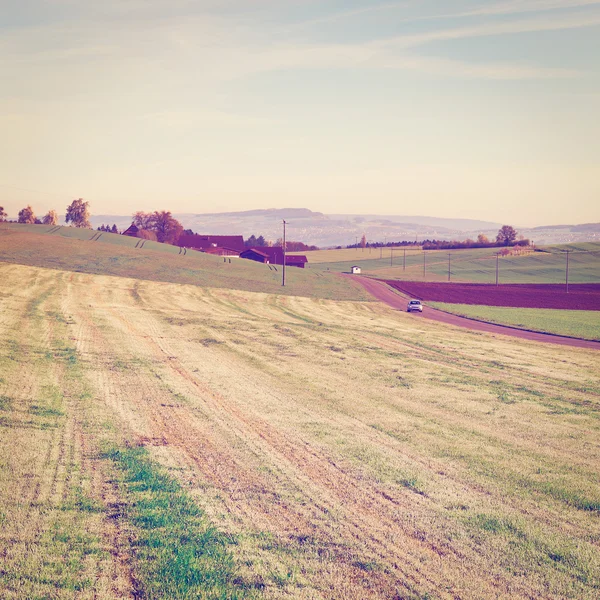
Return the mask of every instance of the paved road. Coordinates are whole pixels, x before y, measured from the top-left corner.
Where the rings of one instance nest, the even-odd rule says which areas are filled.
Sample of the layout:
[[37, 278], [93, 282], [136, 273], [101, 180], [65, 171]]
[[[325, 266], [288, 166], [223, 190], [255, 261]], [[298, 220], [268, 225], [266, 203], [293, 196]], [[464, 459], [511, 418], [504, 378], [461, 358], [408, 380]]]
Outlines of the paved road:
[[[512, 327], [483, 322], [447, 313], [424, 305], [423, 313], [411, 313], [416, 318], [421, 317], [473, 330], [510, 336], [517, 338], [568, 346], [600, 350], [600, 342], [572, 338], [523, 330]], [[398, 310], [406, 310], [407, 298], [394, 290], [383, 282], [359, 276], [345, 275], [358, 282], [372, 295], [379, 300]]]

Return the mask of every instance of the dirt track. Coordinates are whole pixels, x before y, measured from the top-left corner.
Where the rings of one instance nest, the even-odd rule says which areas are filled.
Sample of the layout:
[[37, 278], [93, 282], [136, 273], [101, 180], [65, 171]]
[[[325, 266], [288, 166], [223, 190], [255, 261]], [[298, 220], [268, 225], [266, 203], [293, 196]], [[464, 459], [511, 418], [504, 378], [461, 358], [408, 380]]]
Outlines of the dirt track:
[[[557, 344], [575, 347], [600, 350], [600, 342], [572, 338], [524, 330], [516, 328], [479, 321], [444, 312], [433, 308], [425, 306], [422, 314], [412, 313], [417, 318], [421, 316], [436, 321], [470, 329], [495, 334], [499, 334], [527, 340]], [[379, 300], [394, 308], [401, 310], [406, 310], [406, 298], [393, 290], [384, 282], [357, 276], [347, 275], [363, 285], [366, 290]]]

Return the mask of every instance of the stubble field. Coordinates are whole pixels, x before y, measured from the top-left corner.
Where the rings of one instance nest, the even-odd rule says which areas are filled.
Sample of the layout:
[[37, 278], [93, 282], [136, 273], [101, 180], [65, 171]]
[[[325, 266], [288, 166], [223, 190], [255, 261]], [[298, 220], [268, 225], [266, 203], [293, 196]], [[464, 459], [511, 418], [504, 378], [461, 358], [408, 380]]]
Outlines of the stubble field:
[[[193, 582], [207, 591], [171, 597], [368, 598], [597, 598], [600, 593], [599, 381], [597, 352], [489, 336], [415, 319], [374, 302], [342, 301], [145, 281], [0, 263], [0, 551], [2, 555], [0, 595], [7, 598], [99, 598], [170, 597], [157, 583], [152, 550], [168, 539], [162, 554], [201, 538], [226, 553], [227, 570]], [[209, 570], [211, 553], [193, 549], [176, 561]], [[168, 518], [176, 508], [186, 526], [181, 532]]]

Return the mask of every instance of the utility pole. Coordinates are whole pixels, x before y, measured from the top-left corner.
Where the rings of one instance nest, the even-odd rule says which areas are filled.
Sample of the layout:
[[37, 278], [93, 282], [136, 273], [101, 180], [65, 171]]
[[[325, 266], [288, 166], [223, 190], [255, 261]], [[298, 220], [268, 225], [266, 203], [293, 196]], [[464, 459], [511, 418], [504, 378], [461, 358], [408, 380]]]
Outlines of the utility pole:
[[566, 293], [569, 293], [569, 255], [570, 251], [568, 249], [566, 252]]
[[283, 220], [283, 241], [282, 245], [283, 255], [282, 281], [282, 286], [285, 286], [285, 279], [286, 257], [286, 222], [287, 221]]
[[448, 253], [448, 282], [450, 282], [451, 278], [451, 255], [452, 254]]
[[404, 247], [403, 258], [403, 269], [405, 272], [406, 268], [406, 247]]
[[423, 277], [425, 280], [426, 276], [426, 254], [424, 249], [423, 251]]
[[390, 247], [390, 266], [393, 266], [393, 247], [394, 246]]
[[500, 285], [499, 284], [499, 252], [497, 252], [496, 255], [496, 286]]

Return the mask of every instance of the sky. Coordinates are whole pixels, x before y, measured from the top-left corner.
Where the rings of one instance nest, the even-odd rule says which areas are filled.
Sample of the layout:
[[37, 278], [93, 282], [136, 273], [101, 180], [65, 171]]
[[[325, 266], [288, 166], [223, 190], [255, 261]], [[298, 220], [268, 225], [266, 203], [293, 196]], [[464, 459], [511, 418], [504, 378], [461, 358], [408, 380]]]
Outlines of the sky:
[[0, 203], [13, 219], [24, 205], [31, 204], [39, 217], [52, 208], [62, 213], [73, 198], [89, 200], [92, 214], [127, 215], [139, 210], [199, 213], [302, 206], [319, 212], [474, 218], [525, 226], [600, 222], [600, 1], [588, 0], [319, 0], [3, 0], [0, 15]]

